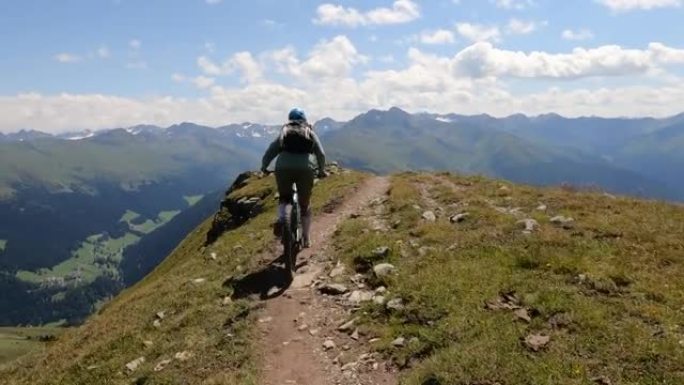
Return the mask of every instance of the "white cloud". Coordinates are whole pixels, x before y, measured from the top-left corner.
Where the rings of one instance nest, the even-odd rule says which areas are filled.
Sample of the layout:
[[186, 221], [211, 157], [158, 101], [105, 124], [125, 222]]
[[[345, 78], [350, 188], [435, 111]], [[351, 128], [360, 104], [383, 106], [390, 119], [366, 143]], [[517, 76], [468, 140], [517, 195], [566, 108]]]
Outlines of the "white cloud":
[[521, 10], [526, 8], [535, 4], [533, 0], [494, 0], [495, 5], [499, 8], [508, 9]]
[[[260, 53], [235, 53], [218, 65], [208, 58], [198, 59], [199, 75], [172, 74], [171, 80], [196, 86], [204, 93], [203, 97], [192, 99], [166, 97], [144, 98], [125, 98], [96, 94], [82, 95], [64, 94], [52, 95], [26, 94], [0, 97], [0, 130], [6, 131], [26, 127], [54, 132], [84, 128], [99, 129], [147, 123], [166, 125], [186, 120], [216, 126], [239, 121], [278, 123], [292, 105], [302, 105], [313, 118], [328, 116], [344, 120], [372, 108], [386, 108], [394, 105], [413, 111], [427, 110], [437, 112], [488, 113], [500, 116], [520, 112], [530, 114], [556, 112], [567, 115], [635, 116], [646, 115], [662, 116], [681, 112], [681, 101], [684, 97], [684, 81], [666, 71], [672, 66], [684, 67], [684, 50], [653, 42], [643, 49], [628, 49], [618, 46], [603, 46], [590, 49], [575, 49], [566, 53], [526, 52], [500, 49], [487, 42], [478, 42], [451, 56], [429, 54], [414, 48], [408, 49], [406, 60], [396, 61], [392, 69], [363, 71], [363, 64], [368, 60], [345, 35], [321, 41], [308, 52], [300, 55], [291, 47]], [[221, 83], [221, 78], [207, 73], [206, 69], [219, 75], [238, 74], [245, 82], [229, 86]], [[528, 79], [543, 91], [530, 92], [517, 89], [517, 78]], [[567, 79], [593, 78], [591, 82], [567, 82]], [[608, 77], [620, 77], [616, 82]]]
[[495, 76], [500, 77], [574, 79], [585, 77], [608, 76], [623, 76], [633, 74], [642, 74], [665, 65], [678, 64], [684, 64], [684, 50], [671, 48], [659, 43], [651, 43], [646, 50], [627, 49], [614, 45], [609, 45], [591, 49], [576, 48], [569, 54], [552, 54], [544, 52], [529, 52], [511, 51], [499, 49], [486, 42], [481, 42], [468, 47], [457, 54], [452, 61], [453, 70], [462, 76], [477, 77]]
[[512, 34], [529, 34], [535, 31], [538, 27], [537, 23], [530, 21], [525, 21], [518, 19], [514, 18], [509, 21], [507, 28], [508, 32]]
[[109, 47], [104, 46], [100, 46], [97, 51], [97, 55], [98, 57], [103, 59], [108, 58], [112, 55], [111, 54], [108, 48]]
[[215, 43], [211, 42], [205, 42], [203, 46], [204, 49], [209, 53], [213, 53], [216, 51], [216, 47]]
[[483, 41], [492, 41], [496, 42], [500, 40], [501, 34], [500, 29], [496, 26], [490, 26], [479, 24], [475, 24], [463, 22], [457, 24], [456, 27], [457, 32], [462, 36], [467, 39], [474, 42]]
[[[445, 93], [428, 90], [405, 90], [400, 87], [383, 92], [374, 91], [373, 87], [392, 85], [391, 78], [348, 86], [344, 90], [361, 88], [362, 92], [352, 91], [355, 102], [341, 93], [290, 88], [274, 84], [235, 90], [213, 87], [209, 97], [193, 100], [169, 97], [145, 98], [126, 98], [97, 94], [60, 94], [56, 95], [24, 94], [13, 96], [0, 96], [0, 131], [9, 132], [22, 127], [30, 127], [48, 132], [63, 132], [78, 129], [98, 129], [130, 126], [145, 123], [167, 126], [184, 121], [190, 121], [211, 126], [218, 126], [241, 121], [252, 121], [268, 123], [281, 123], [292, 104], [302, 105], [313, 119], [329, 116], [339, 119], [348, 119], [371, 108], [387, 108], [395, 105], [411, 111], [432, 111], [438, 113], [491, 114], [497, 116], [504, 116], [516, 113], [537, 114], [554, 112], [569, 116], [670, 116], [681, 112], [681, 102], [684, 98], [684, 82], [680, 81], [656, 89], [645, 86], [630, 86], [611, 88], [563, 90], [551, 87], [546, 90], [529, 94], [517, 94], [485, 82], [479, 84], [450, 82], [450, 89]], [[325, 97], [339, 98], [344, 104], [330, 103]]]
[[281, 26], [281, 23], [279, 23], [276, 21], [272, 19], [265, 19], [261, 21], [261, 24], [267, 27], [272, 28], [276, 27]]
[[190, 83], [199, 89], [208, 89], [215, 85], [215, 78], [201, 75], [191, 78], [179, 73], [175, 73], [170, 76], [172, 80], [177, 83]]
[[437, 30], [428, 32], [428, 31], [421, 33], [420, 37], [420, 41], [425, 44], [445, 44], [454, 43], [455, 41], [454, 33], [451, 31], [443, 29]]
[[236, 53], [219, 65], [206, 56], [200, 56], [197, 60], [197, 64], [200, 69], [205, 75], [216, 76], [224, 76], [234, 74], [237, 70], [244, 82], [254, 82], [259, 80], [262, 76], [263, 69], [261, 64], [254, 58], [250, 52], [243, 51]]
[[210, 75], [217, 76], [223, 74], [223, 70], [216, 64], [212, 60], [205, 56], [200, 56], [197, 60], [197, 64], [200, 68], [205, 74]]
[[243, 81], [251, 83], [251, 82], [255, 82], [262, 78], [262, 67], [254, 58], [250, 52], [240, 52], [233, 55], [228, 64], [228, 65], [231, 70], [238, 70], [241, 74]]
[[306, 60], [302, 61], [298, 58], [294, 49], [290, 47], [272, 52], [268, 55], [275, 64], [279, 72], [287, 74], [301, 79], [302, 80], [315, 82], [326, 79], [335, 78], [341, 78], [349, 75], [353, 67], [357, 64], [368, 62], [368, 58], [360, 54], [354, 45], [346, 36], [341, 35], [329, 40], [324, 40], [318, 43], [313, 49]]
[[340, 5], [330, 4], [321, 4], [317, 10], [317, 17], [313, 20], [315, 24], [326, 25], [341, 25], [351, 27], [355, 27], [367, 24], [367, 20], [365, 16], [357, 10], [353, 8], [346, 8]]
[[573, 30], [567, 29], [562, 32], [562, 38], [566, 40], [577, 41], [593, 39], [594, 35], [592, 31], [587, 29]]
[[351, 7], [348, 8], [341, 5], [332, 4], [328, 3], [320, 5], [317, 9], [317, 15], [313, 22], [320, 25], [326, 25], [355, 27], [369, 25], [378, 25], [406, 23], [414, 20], [420, 17], [420, 8], [418, 4], [411, 0], [395, 0], [391, 8], [377, 8], [363, 12]]
[[141, 48], [142, 44], [140, 40], [136, 39], [133, 39], [129, 41], [129, 47], [132, 49], [137, 50]]
[[648, 10], [657, 8], [676, 7], [682, 6], [682, 0], [595, 0], [614, 11], [628, 11], [640, 9], [643, 10]]
[[82, 61], [82, 57], [78, 55], [69, 53], [59, 53], [54, 56], [55, 60], [61, 63], [76, 63]]
[[215, 80], [214, 78], [202, 76], [200, 75], [191, 80], [195, 85], [198, 88], [202, 89], [206, 89], [214, 85], [215, 84]]
[[148, 65], [146, 61], [142, 60], [134, 60], [136, 61], [131, 61], [125, 64], [127, 69], [139, 70], [143, 70], [148, 69]]

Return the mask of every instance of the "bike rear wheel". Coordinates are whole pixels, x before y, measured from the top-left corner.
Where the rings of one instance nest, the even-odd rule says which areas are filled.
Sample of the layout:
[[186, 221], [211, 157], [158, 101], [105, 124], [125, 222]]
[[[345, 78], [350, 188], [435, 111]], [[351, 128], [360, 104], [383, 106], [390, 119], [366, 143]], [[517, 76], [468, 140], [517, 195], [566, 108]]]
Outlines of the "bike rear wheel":
[[290, 207], [290, 211], [289, 215], [286, 215], [283, 232], [283, 242], [285, 263], [285, 267], [289, 274], [293, 275], [295, 273], [296, 265], [296, 258], [299, 248], [300, 237], [301, 231], [298, 229], [301, 227], [298, 207], [295, 205]]

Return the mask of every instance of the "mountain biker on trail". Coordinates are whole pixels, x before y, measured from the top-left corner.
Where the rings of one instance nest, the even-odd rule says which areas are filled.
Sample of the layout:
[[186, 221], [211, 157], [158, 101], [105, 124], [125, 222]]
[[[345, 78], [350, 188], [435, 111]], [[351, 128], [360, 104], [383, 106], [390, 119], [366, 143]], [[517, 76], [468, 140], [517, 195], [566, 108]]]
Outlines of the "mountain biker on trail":
[[273, 226], [274, 236], [281, 237], [284, 225], [287, 204], [291, 202], [293, 194], [292, 184], [296, 183], [302, 214], [303, 244], [304, 248], [310, 247], [310, 241], [309, 234], [312, 218], [311, 208], [309, 207], [314, 181], [316, 164], [314, 164], [311, 155], [315, 155], [319, 179], [328, 176], [325, 172], [325, 153], [318, 137], [309, 123], [303, 110], [295, 108], [289, 112], [288, 123], [283, 126], [280, 135], [272, 142], [263, 156], [261, 171], [265, 173], [272, 160], [277, 156], [275, 168], [275, 174], [279, 197], [278, 217]]

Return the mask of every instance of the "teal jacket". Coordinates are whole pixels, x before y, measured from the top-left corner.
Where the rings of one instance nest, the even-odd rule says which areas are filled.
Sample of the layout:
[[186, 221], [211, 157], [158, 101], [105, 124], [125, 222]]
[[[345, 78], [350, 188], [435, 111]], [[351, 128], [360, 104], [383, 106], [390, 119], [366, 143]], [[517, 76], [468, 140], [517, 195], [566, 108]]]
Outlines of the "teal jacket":
[[262, 159], [262, 170], [266, 170], [276, 155], [278, 158], [275, 166], [276, 170], [290, 170], [315, 169], [317, 165], [319, 170], [324, 170], [326, 160], [324, 150], [316, 133], [312, 129], [311, 133], [314, 143], [313, 154], [290, 153], [283, 150], [281, 144], [281, 137], [279, 136], [270, 144]]

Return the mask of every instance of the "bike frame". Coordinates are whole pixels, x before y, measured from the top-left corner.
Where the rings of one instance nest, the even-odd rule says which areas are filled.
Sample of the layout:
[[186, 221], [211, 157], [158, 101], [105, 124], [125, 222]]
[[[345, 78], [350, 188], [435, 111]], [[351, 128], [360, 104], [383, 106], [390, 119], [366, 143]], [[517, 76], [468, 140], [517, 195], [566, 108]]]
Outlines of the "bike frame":
[[297, 187], [295, 183], [293, 183], [293, 196], [291, 206], [291, 224], [293, 228], [295, 236], [294, 240], [296, 245], [299, 246], [301, 243], [302, 238], [301, 213], [301, 207], [300, 209]]
[[282, 242], [284, 250], [285, 266], [291, 276], [294, 274], [296, 263], [296, 257], [301, 246], [303, 231], [301, 224], [301, 209], [299, 205], [299, 198], [296, 184], [293, 183], [293, 192], [292, 201], [288, 203], [289, 209], [289, 216], [286, 220], [286, 225], [284, 231], [283, 230]]

